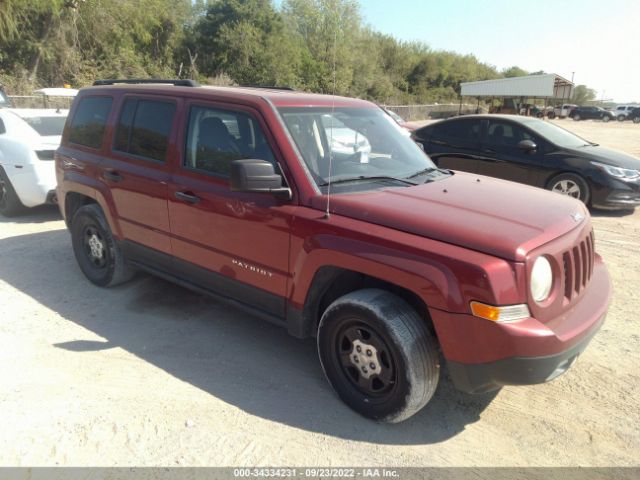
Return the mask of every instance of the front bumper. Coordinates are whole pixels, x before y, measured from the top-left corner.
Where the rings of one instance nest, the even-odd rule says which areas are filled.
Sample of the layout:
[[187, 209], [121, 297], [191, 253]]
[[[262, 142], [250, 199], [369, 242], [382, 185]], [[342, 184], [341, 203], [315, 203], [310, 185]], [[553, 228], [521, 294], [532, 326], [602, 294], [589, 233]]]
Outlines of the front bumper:
[[541, 322], [532, 317], [509, 323], [493, 322], [475, 317], [469, 314], [457, 314], [434, 310], [430, 310], [436, 332], [453, 381], [456, 387], [466, 392], [477, 393], [493, 390], [504, 385], [516, 385], [542, 383], [550, 380], [565, 372], [584, 349], [604, 322], [611, 295], [611, 281], [605, 266], [600, 257], [596, 255], [591, 281], [574, 305], [560, 316], [545, 322]]
[[468, 393], [482, 393], [494, 390], [506, 385], [525, 385], [542, 383], [550, 381], [567, 371], [585, 349], [604, 321], [605, 315], [598, 320], [597, 325], [589, 335], [568, 350], [553, 355], [534, 357], [514, 357], [483, 364], [466, 364], [455, 362], [448, 362], [447, 367], [456, 388]]

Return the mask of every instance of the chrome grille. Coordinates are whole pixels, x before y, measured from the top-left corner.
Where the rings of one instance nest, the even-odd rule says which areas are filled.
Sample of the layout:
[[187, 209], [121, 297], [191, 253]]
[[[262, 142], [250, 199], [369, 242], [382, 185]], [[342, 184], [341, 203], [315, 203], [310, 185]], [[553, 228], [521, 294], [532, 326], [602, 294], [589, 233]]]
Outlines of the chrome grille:
[[576, 245], [562, 254], [564, 275], [564, 298], [569, 301], [582, 292], [588, 284], [593, 272], [594, 260], [594, 235], [592, 231]]

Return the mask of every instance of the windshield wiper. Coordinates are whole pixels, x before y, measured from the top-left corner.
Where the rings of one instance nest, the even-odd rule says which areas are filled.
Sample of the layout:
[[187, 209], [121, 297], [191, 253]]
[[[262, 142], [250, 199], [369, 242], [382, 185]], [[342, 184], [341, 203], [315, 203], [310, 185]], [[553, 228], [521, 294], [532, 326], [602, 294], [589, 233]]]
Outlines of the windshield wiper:
[[328, 181], [318, 185], [321, 187], [327, 186], [330, 184], [336, 184], [352, 182], [356, 182], [376, 180], [388, 180], [395, 181], [411, 185], [418, 185], [417, 183], [401, 178], [390, 176], [357, 176], [355, 177], [351, 177]]
[[429, 175], [437, 172], [439, 173], [446, 174], [450, 174], [451, 172], [447, 170], [438, 168], [431, 167], [424, 169], [417, 172], [405, 178], [413, 178], [422, 175]]

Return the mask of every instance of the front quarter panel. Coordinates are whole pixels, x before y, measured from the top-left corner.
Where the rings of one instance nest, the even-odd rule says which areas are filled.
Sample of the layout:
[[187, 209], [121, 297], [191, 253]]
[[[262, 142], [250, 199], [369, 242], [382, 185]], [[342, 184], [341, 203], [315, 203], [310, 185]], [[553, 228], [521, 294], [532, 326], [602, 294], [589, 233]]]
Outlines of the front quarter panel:
[[301, 207], [296, 212], [292, 228], [290, 268], [292, 277], [289, 294], [291, 302], [295, 308], [302, 309], [316, 272], [324, 266], [332, 266], [368, 275], [409, 290], [422, 299], [429, 308], [468, 313], [470, 299], [493, 304], [511, 304], [524, 303], [526, 296], [524, 285], [524, 265], [505, 261], [482, 253], [377, 225], [335, 215], [326, 220], [322, 211]]

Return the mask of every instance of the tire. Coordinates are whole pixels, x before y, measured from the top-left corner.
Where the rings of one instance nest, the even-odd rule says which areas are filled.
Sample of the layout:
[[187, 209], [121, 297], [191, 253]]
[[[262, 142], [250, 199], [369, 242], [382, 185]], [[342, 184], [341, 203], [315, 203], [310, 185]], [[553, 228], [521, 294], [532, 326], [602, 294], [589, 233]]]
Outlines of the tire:
[[437, 343], [416, 311], [399, 297], [386, 291], [377, 289], [364, 289], [347, 294], [333, 302], [322, 315], [317, 336], [318, 353], [325, 376], [339, 397], [351, 408], [365, 417], [381, 422], [398, 423], [412, 416], [428, 403], [437, 388], [440, 373]]
[[603, 115], [602, 121], [606, 123], [610, 121], [611, 119], [611, 117], [607, 115], [605, 115], [604, 117]]
[[113, 286], [125, 282], [133, 276], [134, 272], [126, 263], [123, 254], [114, 239], [107, 222], [101, 209], [97, 204], [89, 204], [78, 209], [72, 220], [71, 231], [73, 248], [75, 256], [80, 268], [86, 277], [93, 283], [102, 287]]
[[579, 114], [575, 114], [573, 117], [574, 122], [575, 121], [577, 121], [581, 120], [581, 118]]
[[624, 122], [626, 118], [624, 115], [618, 115], [617, 120], [620, 122]]
[[637, 116], [633, 118], [633, 123], [636, 124], [640, 123], [640, 116]]
[[548, 189], [554, 192], [573, 197], [582, 201], [585, 205], [589, 205], [590, 195], [590, 191], [587, 183], [583, 178], [578, 175], [569, 173], [564, 173], [555, 177], [549, 182]]
[[2, 168], [0, 168], [0, 214], [6, 217], [12, 217], [24, 213], [27, 209], [21, 202], [10, 180]]
[[554, 112], [549, 112], [547, 116], [549, 120], [550, 119], [554, 119], [556, 116]]

